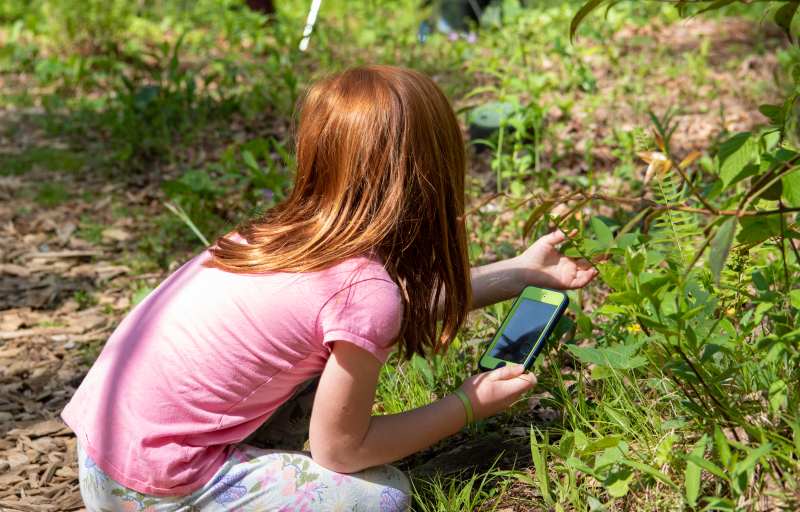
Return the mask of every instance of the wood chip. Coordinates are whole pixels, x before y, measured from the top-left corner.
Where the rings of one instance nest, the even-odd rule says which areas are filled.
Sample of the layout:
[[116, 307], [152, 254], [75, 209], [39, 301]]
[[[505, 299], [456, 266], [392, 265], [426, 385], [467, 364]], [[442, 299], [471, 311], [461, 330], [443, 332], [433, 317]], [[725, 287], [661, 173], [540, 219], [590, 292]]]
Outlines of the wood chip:
[[60, 462], [51, 462], [46, 468], [44, 474], [42, 478], [42, 485], [48, 485], [54, 476], [56, 471], [60, 467]]
[[54, 420], [49, 420], [37, 423], [26, 428], [10, 430], [7, 435], [12, 436], [26, 436], [30, 438], [41, 437], [58, 432], [63, 430], [65, 426], [62, 422]]
[[83, 251], [75, 250], [73, 251], [40, 252], [32, 252], [24, 254], [20, 257], [23, 259], [54, 259], [97, 256], [101, 254], [99, 251]]
[[6, 263], [4, 264], [0, 264], [0, 273], [4, 273], [20, 277], [29, 277], [31, 273], [27, 268], [14, 264]]

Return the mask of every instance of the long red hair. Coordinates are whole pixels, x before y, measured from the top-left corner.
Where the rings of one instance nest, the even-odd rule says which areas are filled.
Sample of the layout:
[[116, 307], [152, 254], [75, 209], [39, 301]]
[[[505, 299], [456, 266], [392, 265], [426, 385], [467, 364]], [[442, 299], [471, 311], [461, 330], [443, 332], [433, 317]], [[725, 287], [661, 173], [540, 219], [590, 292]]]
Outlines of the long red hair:
[[[315, 84], [298, 102], [299, 121], [295, 131], [297, 168], [294, 186], [288, 198], [260, 216], [237, 227], [236, 232], [246, 239], [247, 245], [219, 236], [211, 250], [210, 266], [237, 273], [284, 272], [311, 272], [325, 269], [372, 249], [378, 250], [390, 275], [400, 288], [404, 304], [404, 318], [399, 350], [405, 358], [445, 350], [455, 337], [471, 306], [471, 285], [466, 233], [462, 218], [465, 212], [465, 148], [457, 118], [443, 91], [428, 77], [410, 69], [388, 66], [357, 67], [326, 78]], [[437, 333], [436, 307], [443, 300], [442, 332]]]

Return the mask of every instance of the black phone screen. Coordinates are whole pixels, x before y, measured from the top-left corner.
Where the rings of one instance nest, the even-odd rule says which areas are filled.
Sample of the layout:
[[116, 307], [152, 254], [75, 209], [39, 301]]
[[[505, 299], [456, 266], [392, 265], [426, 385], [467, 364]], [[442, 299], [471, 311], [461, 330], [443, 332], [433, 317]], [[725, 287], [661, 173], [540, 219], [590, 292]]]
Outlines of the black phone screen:
[[519, 305], [495, 344], [489, 356], [498, 359], [519, 364], [523, 364], [536, 345], [558, 307], [557, 305], [547, 304], [529, 299], [522, 299]]

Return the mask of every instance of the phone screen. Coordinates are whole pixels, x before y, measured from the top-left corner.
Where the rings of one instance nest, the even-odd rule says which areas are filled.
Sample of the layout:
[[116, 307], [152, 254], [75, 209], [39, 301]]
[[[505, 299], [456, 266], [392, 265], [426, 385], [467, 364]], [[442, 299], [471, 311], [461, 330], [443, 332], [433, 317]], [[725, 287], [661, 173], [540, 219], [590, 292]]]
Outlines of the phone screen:
[[523, 364], [536, 345], [537, 341], [541, 337], [558, 306], [527, 299], [522, 299], [519, 305], [495, 344], [489, 356], [498, 359], [519, 364]]

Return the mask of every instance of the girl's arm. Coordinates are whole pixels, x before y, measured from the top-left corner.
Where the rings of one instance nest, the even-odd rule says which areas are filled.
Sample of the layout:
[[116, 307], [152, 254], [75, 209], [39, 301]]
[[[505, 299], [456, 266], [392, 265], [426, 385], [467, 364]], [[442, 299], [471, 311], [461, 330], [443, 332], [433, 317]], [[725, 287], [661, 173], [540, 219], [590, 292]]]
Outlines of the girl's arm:
[[[322, 466], [339, 473], [350, 473], [403, 458], [461, 430], [468, 423], [465, 407], [457, 396], [449, 395], [429, 405], [394, 415], [371, 416], [381, 364], [372, 354], [350, 343], [336, 342], [322, 375], [314, 403], [310, 429], [310, 445], [313, 459]], [[517, 364], [468, 378], [460, 388], [469, 399], [473, 409], [474, 419], [481, 419], [506, 409], [519, 399], [520, 394], [536, 386], [536, 378], [531, 374], [522, 374], [524, 367]]]
[[[558, 231], [539, 239], [522, 254], [514, 258], [475, 268], [471, 271], [473, 294], [472, 309], [477, 309], [516, 297], [525, 286], [532, 285], [561, 290], [576, 289], [585, 286], [596, 277], [597, 272], [588, 261], [575, 259], [564, 256], [555, 246], [566, 241], [564, 234]], [[443, 316], [443, 301], [439, 301], [438, 316]], [[576, 230], [570, 233], [570, 237], [577, 235]]]

